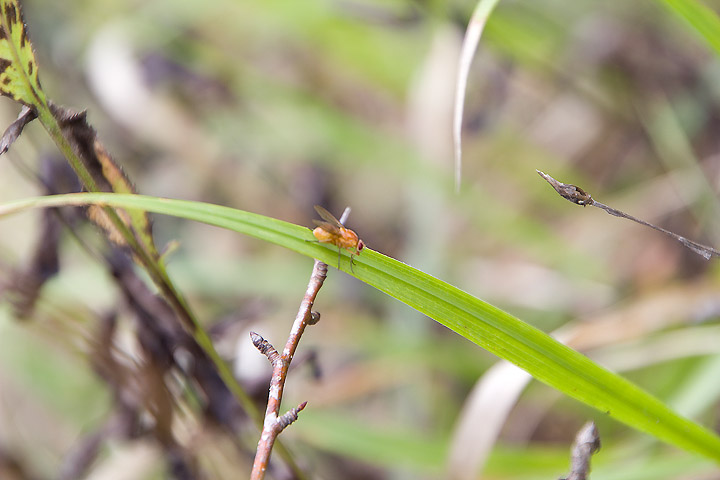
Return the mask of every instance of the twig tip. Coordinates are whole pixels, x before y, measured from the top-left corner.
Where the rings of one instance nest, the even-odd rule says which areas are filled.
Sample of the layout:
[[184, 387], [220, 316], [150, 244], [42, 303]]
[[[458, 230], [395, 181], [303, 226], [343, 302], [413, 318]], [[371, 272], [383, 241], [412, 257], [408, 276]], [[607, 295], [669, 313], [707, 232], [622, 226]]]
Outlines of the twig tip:
[[265, 341], [263, 337], [251, 330], [250, 335], [251, 339], [255, 347], [259, 348], [260, 345]]
[[536, 172], [550, 184], [555, 189], [558, 194], [567, 200], [582, 206], [593, 205], [594, 201], [590, 194], [586, 193], [583, 189], [575, 185], [563, 183], [556, 180], [551, 176], [543, 172], [536, 169]]

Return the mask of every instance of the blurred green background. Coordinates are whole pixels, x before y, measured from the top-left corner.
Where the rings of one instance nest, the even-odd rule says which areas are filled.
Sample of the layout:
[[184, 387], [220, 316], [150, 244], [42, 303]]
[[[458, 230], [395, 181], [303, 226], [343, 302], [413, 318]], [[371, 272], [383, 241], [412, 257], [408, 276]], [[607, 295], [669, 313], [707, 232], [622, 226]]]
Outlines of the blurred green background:
[[[490, 18], [469, 76], [463, 135], [464, 164], [461, 191], [454, 193], [451, 129], [455, 79], [460, 43], [475, 2], [310, 0], [304, 1], [30, 1], [22, 4], [47, 94], [56, 102], [82, 111], [142, 194], [215, 202], [309, 226], [317, 203], [339, 216], [346, 205], [353, 208], [347, 224], [372, 248], [435, 275], [549, 332], [562, 327], [573, 345], [711, 428], [718, 422], [718, 267], [652, 230], [562, 201], [535, 172], [535, 168], [588, 190], [595, 199], [700, 242], [720, 246], [720, 218], [716, 192], [720, 175], [720, 62], [696, 34], [658, 2], [502, 1]], [[720, 478], [718, 469], [697, 457], [662, 446], [532, 381], [518, 399], [496, 396], [510, 411], [483, 473], [453, 457], [459, 443], [474, 444], [473, 437], [458, 434], [462, 424], [479, 433], [501, 413], [488, 409], [472, 419], [460, 415], [473, 409], [471, 390], [496, 359], [465, 340], [334, 269], [315, 303], [323, 320], [305, 333], [298, 355], [315, 352], [322, 375], [315, 379], [306, 364], [292, 371], [284, 403], [288, 408], [307, 399], [308, 407], [282, 437], [313, 478], [557, 478], [568, 471], [571, 438], [588, 418], [598, 422], [604, 449], [595, 457], [594, 479]], [[0, 303], [0, 456], [22, 460], [33, 478], [55, 478], [74, 445], [106, 420], [113, 399], [89, 366], [86, 339], [96, 334], [98, 317], [117, 307], [119, 294], [106, 272], [66, 234], [62, 244], [61, 273], [45, 286], [31, 319], [17, 320], [9, 302]], [[245, 383], [266, 375], [265, 361], [252, 347], [246, 333], [251, 328], [278, 346], [284, 343], [313, 264], [307, 258], [225, 231], [172, 218], [154, 217], [158, 243], [180, 242], [169, 258], [169, 271], [207, 327], [223, 326], [217, 345]], [[30, 173], [57, 150], [40, 126], [33, 123], [0, 161], [0, 202], [41, 194]], [[170, 476], [153, 444], [126, 442], [105, 446], [87, 478], [165, 478]], [[39, 212], [0, 221], [0, 286], [10, 284], [38, 241]], [[184, 425], [180, 435], [197, 454], [208, 478], [242, 478], [250, 462], [225, 443]], [[20, 110], [11, 100], [0, 101], [0, 125], [9, 125]], [[512, 391], [500, 377], [494, 387]]]

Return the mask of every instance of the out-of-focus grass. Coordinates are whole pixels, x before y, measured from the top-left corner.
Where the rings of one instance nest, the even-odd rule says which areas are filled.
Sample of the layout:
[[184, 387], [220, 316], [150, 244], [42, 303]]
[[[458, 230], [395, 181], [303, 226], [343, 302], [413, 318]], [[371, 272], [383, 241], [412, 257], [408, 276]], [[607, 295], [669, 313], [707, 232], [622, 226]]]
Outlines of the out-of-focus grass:
[[[469, 6], [454, 2], [413, 16], [409, 2], [378, 3], [369, 10], [345, 3], [229, 2], [152, 2], [141, 6], [118, 2], [27, 2], [29, 31], [36, 44], [45, 88], [57, 102], [90, 109], [90, 121], [143, 193], [211, 201], [309, 225], [314, 202], [339, 212], [347, 203], [354, 208], [349, 223], [371, 247], [419, 266], [437, 252], [427, 250], [431, 237], [440, 239], [440, 259], [429, 272], [542, 326], [619, 311], [647, 295], [661, 296], [675, 285], [717, 288], [717, 268], [654, 233], [560, 201], [534, 173], [535, 167], [587, 189], [599, 200], [695, 239], [718, 245], [717, 218], [703, 216], [699, 177], [663, 161], [662, 143], [650, 143], [646, 127], [658, 120], [658, 98], [677, 113], [701, 173], [715, 189], [718, 169], [716, 139], [718, 65], [714, 54], [665, 9], [652, 2], [501, 2], [490, 22], [471, 76], [466, 116], [464, 185], [459, 196], [452, 194], [451, 151], [434, 163], [407, 131], [409, 86], [421, 77], [421, 67], [440, 26], [469, 15]], [[350, 421], [370, 417], [372, 426], [390, 418], [408, 430], [448, 439], [457, 412], [472, 384], [470, 375], [489, 360], [457, 338], [431, 327], [403, 334], [396, 321], [414, 313], [395, 309], [381, 296], [334, 272], [321, 295], [322, 322], [305, 339], [331, 358], [325, 383], [339, 382], [344, 366], [360, 363], [362, 373], [383, 374], [357, 359], [376, 358], [380, 344], [404, 353], [392, 361], [411, 372], [414, 388], [377, 380], [366, 389], [336, 402]], [[306, 261], [261, 244], [196, 225], [158, 218], [154, 229], [160, 239], [180, 239], [182, 248], [169, 259], [183, 289], [200, 312], [219, 314], [242, 310], [282, 341], [304, 288]], [[213, 148], [191, 153], [153, 141], [155, 130], [135, 131], [104, 108], [84, 79], [85, 55], [99, 32], [114, 21], [122, 21], [137, 61], [150, 52], [175, 61], [208, 81], [197, 84], [176, 73], [157, 76], [151, 91], [179, 106], [190, 130]], [[547, 401], [538, 386], [523, 396], [500, 444], [529, 444], [532, 449], [497, 450], [487, 468], [499, 478], [519, 478], [533, 468], [533, 449], [553, 441], [561, 445], [552, 457], [559, 469], [547, 474], [557, 477], [568, 469], [560, 459], [576, 427], [592, 413]], [[631, 456], [622, 456], [640, 437], [597, 416], [604, 446], [593, 479], [621, 471], [648, 472], [651, 466], [674, 462], [664, 447], [646, 446]], [[674, 318], [663, 320], [662, 311], [628, 317], [617, 335], [630, 337], [694, 321], [716, 321], [715, 304], [710, 296], [675, 300]], [[2, 222], [0, 246], [6, 264], [21, 264], [34, 233], [29, 219]], [[53, 151], [42, 131], [32, 126], [7, 155], [34, 166], [38, 153]], [[0, 198], [3, 202], [36, 194], [31, 187], [19, 185], [11, 162], [0, 156]], [[678, 453], [677, 468], [659, 468], [650, 478], [673, 478], [709, 467], [704, 461]], [[45, 373], [25, 374], [19, 358], [3, 359], [0, 371], [12, 370], [51, 391], [64, 389]], [[567, 421], [512, 436], [528, 416], [539, 411]], [[438, 200], [440, 215], [423, 217], [415, 191]], [[96, 419], [79, 419], [64, 411], [56, 412], [57, 423], [76, 422], [76, 429], [89, 428]], [[633, 376], [641, 384], [663, 374], [663, 364]], [[224, 269], [181, 272], [192, 263], [224, 264]], [[9, 100], [2, 102], [0, 116], [7, 125], [17, 112]], [[372, 451], [344, 449], [337, 448], [372, 464]], [[321, 389], [300, 373], [291, 381], [289, 397], [300, 382]], [[694, 414], [710, 426], [716, 415], [708, 407]], [[681, 396], [686, 385], [679, 383], [675, 392], [660, 386], [663, 398]], [[443, 354], [435, 370], [426, 359], [455, 348], [458, 356]], [[277, 259], [251, 269], [254, 281], [248, 282], [246, 269], [258, 259]], [[25, 433], [40, 444], [46, 430], [34, 429]], [[81, 270], [87, 259], [74, 254], [67, 260]], [[437, 137], [449, 136], [449, 126], [437, 121]], [[62, 295], [50, 289], [45, 293], [51, 305]], [[428, 392], [449, 392], [440, 404]], [[52, 363], [60, 354], [47, 350], [44, 361]], [[65, 319], [68, 339], [74, 338], [71, 319]], [[3, 419], [13, 408], [0, 400]], [[67, 444], [51, 453], [57, 463]], [[659, 320], [655, 326], [640, 328], [648, 318]], [[28, 389], [26, 395], [43, 403], [43, 397]], [[694, 361], [681, 364], [692, 377]], [[513, 471], [496, 467], [502, 457]], [[267, 303], [258, 310], [250, 307], [258, 299]], [[424, 466], [407, 467], [421, 477]], [[69, 271], [55, 281], [71, 281]], [[442, 476], [431, 468], [426, 478]], [[156, 131], [173, 130], [161, 122]], [[391, 461], [379, 468], [393, 471]], [[346, 346], [338, 353], [334, 341]]]

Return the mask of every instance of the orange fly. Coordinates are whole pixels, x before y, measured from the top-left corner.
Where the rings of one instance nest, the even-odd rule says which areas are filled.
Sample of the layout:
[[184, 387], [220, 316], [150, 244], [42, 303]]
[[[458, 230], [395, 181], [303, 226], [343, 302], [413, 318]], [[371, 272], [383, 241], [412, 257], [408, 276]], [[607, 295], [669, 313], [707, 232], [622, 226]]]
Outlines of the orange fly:
[[329, 212], [323, 207], [317, 205], [313, 207], [324, 221], [314, 220], [317, 227], [313, 230], [313, 234], [320, 243], [330, 243], [338, 247], [338, 267], [340, 263], [341, 250], [345, 249], [350, 252], [351, 270], [352, 268], [352, 260], [354, 255], [359, 255], [364, 247], [364, 243], [353, 230], [348, 229]]

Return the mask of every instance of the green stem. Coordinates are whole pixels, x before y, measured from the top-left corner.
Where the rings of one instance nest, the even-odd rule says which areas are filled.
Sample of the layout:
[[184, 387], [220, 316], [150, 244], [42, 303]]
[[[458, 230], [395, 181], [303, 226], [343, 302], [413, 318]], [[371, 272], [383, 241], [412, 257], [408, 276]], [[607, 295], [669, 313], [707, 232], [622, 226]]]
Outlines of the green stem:
[[[261, 413], [236, 379], [228, 366], [219, 355], [210, 338], [180, 292], [176, 288], [164, 267], [153, 253], [156, 247], [142, 245], [128, 226], [123, 222], [114, 209], [105, 206], [105, 211], [112, 224], [122, 236], [150, 277], [179, 316], [194, 339], [215, 365], [219, 375], [232, 394], [240, 403], [261, 432], [264, 418]], [[36, 107], [38, 118], [80, 179], [87, 190], [96, 192], [100, 189], [94, 179], [63, 134], [59, 124], [46, 103]], [[300, 480], [306, 478], [305, 474], [295, 462], [291, 454], [282, 444], [278, 443], [275, 448]]]

